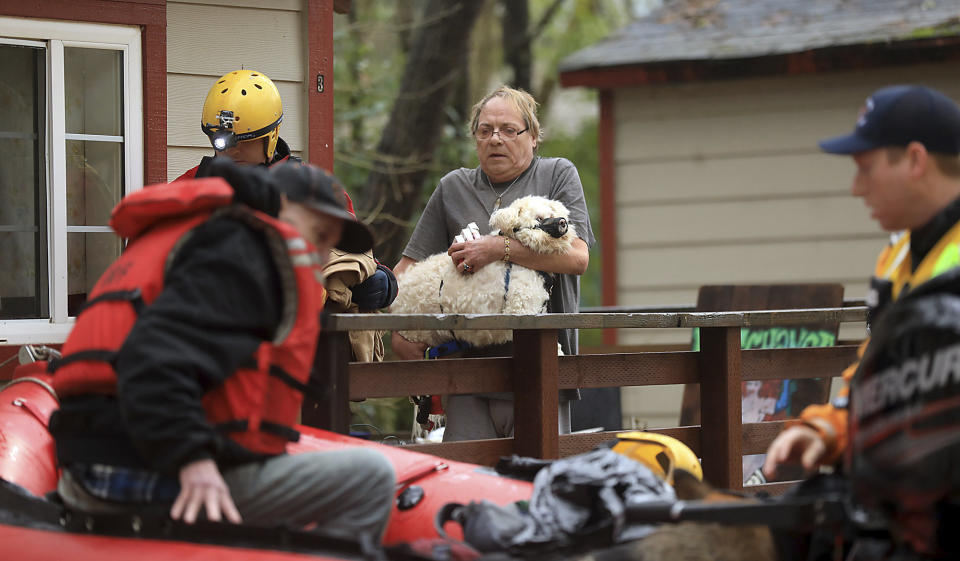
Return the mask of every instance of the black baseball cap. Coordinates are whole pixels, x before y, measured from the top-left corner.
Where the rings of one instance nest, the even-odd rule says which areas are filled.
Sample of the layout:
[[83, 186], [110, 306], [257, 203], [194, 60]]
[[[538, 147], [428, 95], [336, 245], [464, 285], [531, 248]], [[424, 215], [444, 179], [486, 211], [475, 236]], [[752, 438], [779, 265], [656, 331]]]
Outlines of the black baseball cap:
[[836, 154], [853, 154], [883, 147], [904, 147], [913, 142], [922, 143], [928, 152], [955, 156], [960, 155], [960, 109], [955, 102], [941, 92], [920, 85], [898, 85], [879, 89], [868, 97], [857, 121], [854, 131], [849, 134], [820, 141], [819, 145], [826, 152]]
[[291, 201], [302, 204], [315, 211], [335, 217], [343, 219], [343, 230], [340, 240], [335, 247], [349, 253], [364, 253], [374, 246], [374, 236], [367, 226], [357, 220], [356, 216], [346, 209], [338, 194], [344, 191], [340, 183], [333, 175], [318, 167], [306, 164], [285, 162], [276, 164], [270, 167], [271, 183]]

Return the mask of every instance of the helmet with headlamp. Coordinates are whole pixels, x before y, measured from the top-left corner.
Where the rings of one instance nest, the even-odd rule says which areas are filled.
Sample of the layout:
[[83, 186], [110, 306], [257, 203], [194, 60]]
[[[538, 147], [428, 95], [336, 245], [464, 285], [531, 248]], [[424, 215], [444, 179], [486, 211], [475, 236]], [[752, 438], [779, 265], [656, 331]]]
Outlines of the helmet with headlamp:
[[280, 94], [274, 83], [262, 73], [251, 70], [237, 70], [220, 77], [208, 93], [203, 107], [201, 127], [216, 151], [224, 151], [242, 142], [266, 137], [265, 157], [268, 162], [273, 158], [279, 136], [279, 126], [283, 118], [283, 112]]

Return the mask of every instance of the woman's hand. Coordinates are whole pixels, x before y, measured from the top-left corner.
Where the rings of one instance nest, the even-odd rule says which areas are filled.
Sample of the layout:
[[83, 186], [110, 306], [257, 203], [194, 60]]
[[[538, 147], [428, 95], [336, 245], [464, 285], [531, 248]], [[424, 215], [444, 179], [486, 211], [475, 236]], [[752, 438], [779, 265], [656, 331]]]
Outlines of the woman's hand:
[[785, 463], [799, 463], [809, 475], [819, 464], [821, 459], [826, 455], [827, 449], [826, 444], [818, 432], [811, 427], [804, 425], [795, 425], [785, 430], [777, 436], [768, 449], [763, 469], [764, 474], [770, 481], [775, 477], [778, 466]]
[[447, 252], [459, 272], [470, 274], [488, 264], [502, 259], [505, 251], [504, 237], [497, 235], [486, 235], [474, 240], [463, 242], [458, 242], [451, 245]]
[[424, 353], [428, 347], [425, 343], [411, 341], [403, 337], [397, 332], [391, 333], [391, 345], [394, 353], [402, 360], [415, 360], [424, 358]]

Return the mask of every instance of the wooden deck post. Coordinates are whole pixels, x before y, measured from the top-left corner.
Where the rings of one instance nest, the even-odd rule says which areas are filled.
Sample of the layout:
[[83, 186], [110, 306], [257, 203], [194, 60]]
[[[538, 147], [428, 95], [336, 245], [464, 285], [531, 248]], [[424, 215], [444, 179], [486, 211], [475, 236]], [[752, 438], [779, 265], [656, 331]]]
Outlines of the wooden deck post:
[[742, 419], [740, 327], [700, 328], [699, 370], [701, 397], [701, 446], [702, 462], [705, 480], [717, 487], [729, 489], [742, 489]]
[[310, 381], [311, 386], [324, 393], [323, 400], [317, 401], [308, 396], [305, 397], [302, 408], [302, 424], [348, 435], [351, 416], [349, 405], [349, 380], [348, 371], [351, 354], [348, 332], [342, 332], [324, 330], [320, 333]]
[[559, 458], [558, 414], [559, 378], [557, 348], [557, 330], [513, 330], [513, 376], [515, 419], [514, 436], [514, 452], [520, 455], [548, 459]]

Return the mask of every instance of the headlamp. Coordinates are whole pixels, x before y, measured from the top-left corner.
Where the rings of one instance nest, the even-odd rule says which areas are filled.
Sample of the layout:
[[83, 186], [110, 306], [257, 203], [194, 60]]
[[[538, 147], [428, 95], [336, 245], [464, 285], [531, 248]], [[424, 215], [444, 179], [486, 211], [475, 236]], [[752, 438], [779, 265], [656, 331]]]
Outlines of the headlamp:
[[237, 143], [234, 133], [230, 131], [217, 131], [210, 135], [210, 140], [214, 149], [218, 151], [223, 151], [236, 145]]
[[207, 134], [215, 150], [220, 151], [236, 146], [237, 140], [233, 132], [234, 124], [237, 120], [233, 111], [225, 110], [221, 110], [217, 115], [218, 124], [214, 125], [202, 124], [201, 128], [205, 134]]

